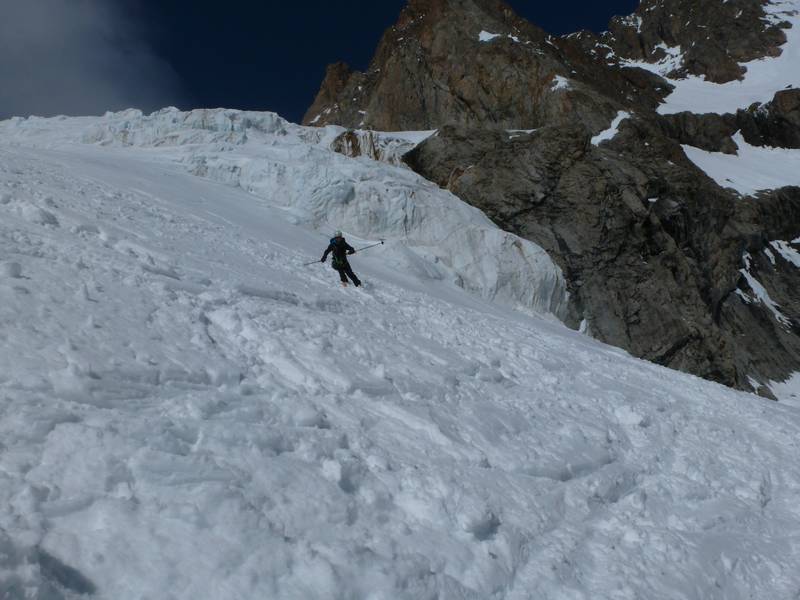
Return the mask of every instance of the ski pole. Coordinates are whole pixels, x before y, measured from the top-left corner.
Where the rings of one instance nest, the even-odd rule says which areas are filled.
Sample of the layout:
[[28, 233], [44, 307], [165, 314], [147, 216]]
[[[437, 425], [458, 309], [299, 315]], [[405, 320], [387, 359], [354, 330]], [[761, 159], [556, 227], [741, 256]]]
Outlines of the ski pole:
[[308, 266], [322, 262], [321, 260], [317, 260], [307, 263], [305, 263], [301, 266]]
[[364, 250], [378, 246], [384, 244], [384, 240], [381, 240], [379, 243], [373, 244], [356, 250], [356, 252], [360, 252]]

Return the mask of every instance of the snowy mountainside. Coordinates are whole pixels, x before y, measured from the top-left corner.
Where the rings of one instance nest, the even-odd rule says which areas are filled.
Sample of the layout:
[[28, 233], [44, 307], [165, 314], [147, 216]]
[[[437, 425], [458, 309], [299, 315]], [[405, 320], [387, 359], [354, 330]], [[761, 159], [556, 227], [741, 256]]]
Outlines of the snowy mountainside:
[[[800, 71], [796, 68], [800, 27], [800, 0], [642, 0], [632, 15], [613, 19], [603, 35], [586, 31], [555, 38], [520, 16], [504, 0], [408, 0], [393, 26], [384, 32], [366, 69], [354, 69], [342, 62], [330, 65], [303, 123], [348, 128], [337, 139], [343, 154], [382, 156], [367, 130], [390, 131], [436, 130], [402, 157], [411, 169], [480, 210], [503, 230], [513, 232], [543, 248], [564, 273], [568, 294], [562, 322], [639, 357], [740, 389], [774, 397], [773, 384], [791, 380], [800, 368], [800, 270], [779, 255], [769, 259], [773, 240], [790, 245], [800, 236]], [[745, 252], [753, 257], [752, 281], [741, 276]], [[779, 307], [784, 320], [774, 319], [773, 304]], [[757, 280], [765, 292], [749, 288]]]
[[[793, 598], [800, 590], [796, 569], [800, 555], [799, 406], [766, 401], [639, 360], [565, 328], [553, 319], [486, 301], [496, 267], [467, 264], [487, 246], [448, 245], [458, 222], [492, 236], [476, 212], [447, 204], [408, 171], [331, 153], [321, 138], [304, 142], [249, 130], [246, 145], [229, 133], [171, 125], [135, 145], [122, 145], [107, 125], [132, 116], [81, 120], [37, 120], [0, 124], [0, 319], [3, 335], [0, 371], [0, 595], [11, 598], [356, 598], [382, 599], [543, 598]], [[426, 224], [424, 215], [408, 215], [417, 228], [351, 260], [366, 289], [341, 289], [328, 265], [301, 266], [318, 257], [328, 238], [316, 185], [336, 181], [355, 190], [337, 215], [365, 237], [386, 233], [404, 209], [452, 221]], [[362, 194], [379, 206], [397, 196], [381, 194], [369, 177], [395, 192], [412, 187], [420, 203], [367, 211]], [[471, 281], [481, 294], [468, 294], [441, 273], [447, 258], [447, 273], [484, 273]], [[74, 142], [86, 133], [109, 146]], [[526, 252], [512, 241], [508, 252]]]

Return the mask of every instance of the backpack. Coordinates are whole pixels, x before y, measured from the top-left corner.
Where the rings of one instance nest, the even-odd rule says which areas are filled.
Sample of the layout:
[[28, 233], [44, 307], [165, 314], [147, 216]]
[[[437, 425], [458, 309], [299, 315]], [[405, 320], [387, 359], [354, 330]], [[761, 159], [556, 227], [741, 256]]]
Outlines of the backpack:
[[[344, 267], [345, 265], [343, 260], [336, 256], [335, 251], [332, 255], [331, 265], [333, 269], [338, 270]], [[332, 238], [329, 243], [334, 246], [336, 238]]]

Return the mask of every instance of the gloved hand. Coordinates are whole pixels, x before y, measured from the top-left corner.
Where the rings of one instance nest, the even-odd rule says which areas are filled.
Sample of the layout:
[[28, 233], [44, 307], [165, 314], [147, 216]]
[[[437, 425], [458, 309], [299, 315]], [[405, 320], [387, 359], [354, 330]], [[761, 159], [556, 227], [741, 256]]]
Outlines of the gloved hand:
[[354, 250], [350, 251], [348, 251], [347, 254], [350, 255], [355, 254], [356, 251]]
[[320, 261], [321, 263], [325, 263], [326, 261], [325, 257], [324, 259], [323, 257]]

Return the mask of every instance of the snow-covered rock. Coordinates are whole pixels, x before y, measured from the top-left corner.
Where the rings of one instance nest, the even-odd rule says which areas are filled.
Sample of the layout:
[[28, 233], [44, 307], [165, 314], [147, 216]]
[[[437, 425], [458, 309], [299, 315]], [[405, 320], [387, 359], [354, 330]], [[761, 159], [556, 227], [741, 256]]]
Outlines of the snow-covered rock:
[[697, 113], [714, 113], [719, 114], [732, 113], [756, 103], [768, 102], [780, 90], [799, 86], [800, 42], [800, 0], [772, 0], [764, 4], [767, 18], [776, 23], [785, 23], [790, 26], [785, 30], [786, 42], [782, 45], [778, 56], [769, 56], [741, 64], [745, 71], [743, 78], [720, 84], [708, 81], [703, 77], [692, 75], [682, 78], [668, 80], [675, 88], [658, 109], [660, 114], [671, 114], [686, 111]]

